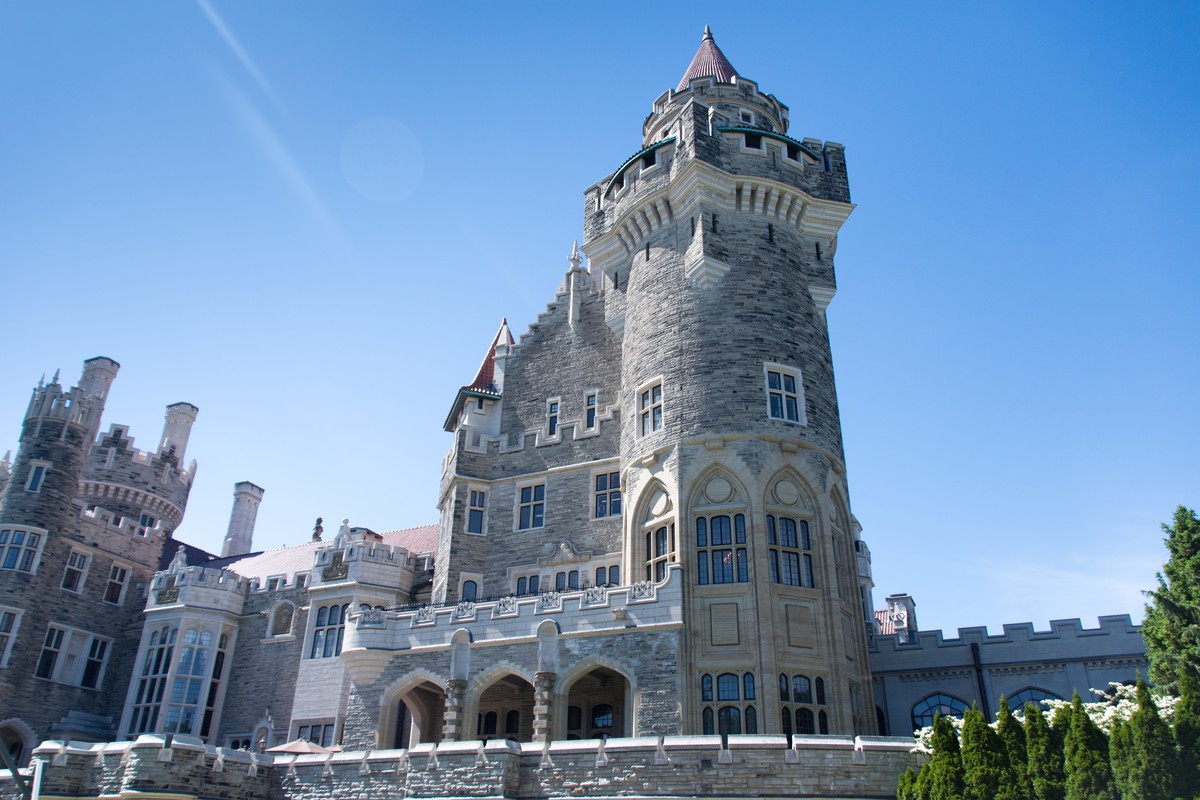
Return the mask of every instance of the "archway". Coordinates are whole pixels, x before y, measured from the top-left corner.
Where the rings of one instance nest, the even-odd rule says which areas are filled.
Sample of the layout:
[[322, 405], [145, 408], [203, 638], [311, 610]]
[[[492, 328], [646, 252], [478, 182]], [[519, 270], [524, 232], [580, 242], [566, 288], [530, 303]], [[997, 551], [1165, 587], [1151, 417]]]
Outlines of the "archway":
[[377, 739], [379, 749], [404, 749], [420, 743], [433, 743], [441, 740], [446, 703], [445, 689], [427, 675], [415, 675], [395, 686], [383, 697]]
[[479, 696], [475, 739], [505, 738], [523, 742], [533, 741], [534, 687], [523, 677], [510, 673], [501, 677], [484, 689]]
[[565, 713], [565, 739], [575, 739], [625, 737], [630, 735], [630, 683], [623, 675], [607, 667], [596, 667], [575, 680], [568, 689]]

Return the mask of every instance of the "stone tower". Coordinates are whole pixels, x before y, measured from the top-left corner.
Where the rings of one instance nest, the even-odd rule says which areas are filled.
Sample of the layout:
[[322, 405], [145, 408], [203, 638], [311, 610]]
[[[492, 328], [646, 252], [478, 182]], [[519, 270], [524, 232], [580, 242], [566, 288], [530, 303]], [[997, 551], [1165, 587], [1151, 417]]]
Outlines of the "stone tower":
[[234, 489], [234, 503], [229, 524], [221, 553], [222, 557], [243, 555], [251, 552], [255, 523], [258, 509], [266, 490], [248, 481], [236, 483]]
[[[140, 591], [157, 567], [165, 536], [181, 520], [194, 468], [178, 468], [183, 445], [178, 434], [166, 450], [152, 454], [136, 451], [121, 425], [97, 440], [105, 402], [120, 365], [109, 357], [87, 359], [77, 386], [64, 390], [57, 377], [36, 387], [24, 418], [18, 449], [0, 499], [0, 681], [0, 745], [23, 757], [39, 738], [111, 739], [132, 668], [132, 649], [122, 646], [124, 638], [140, 617]], [[180, 430], [172, 416], [195, 417], [196, 407], [180, 403], [168, 410], [168, 425]]]
[[833, 260], [839, 227], [852, 211], [842, 145], [789, 137], [788, 107], [736, 72], [706, 28], [699, 50], [675, 89], [660, 95], [642, 129], [642, 149], [585, 193], [585, 246], [593, 279], [601, 287], [607, 324], [620, 338], [620, 471], [625, 494], [623, 559], [630, 579], [659, 581], [672, 561], [684, 565], [687, 639], [683, 728], [697, 732], [872, 732], [876, 730], [856, 553], [862, 546], [850, 509], [826, 313], [835, 291]]

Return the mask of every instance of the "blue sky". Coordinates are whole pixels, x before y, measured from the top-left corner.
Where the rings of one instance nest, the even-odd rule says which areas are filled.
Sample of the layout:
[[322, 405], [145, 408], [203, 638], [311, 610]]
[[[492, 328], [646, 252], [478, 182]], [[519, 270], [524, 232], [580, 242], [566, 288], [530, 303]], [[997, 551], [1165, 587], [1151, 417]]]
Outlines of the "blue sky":
[[0, 349], [0, 451], [15, 446], [30, 386], [58, 367], [73, 381], [84, 358], [104, 354], [122, 362], [105, 421], [129, 424], [142, 447], [156, 445], [165, 404], [185, 399], [201, 408], [188, 453], [201, 463], [180, 538], [219, 550], [236, 480], [266, 487], [255, 543], [265, 548], [306, 541], [317, 516], [383, 530], [435, 522], [440, 460], [451, 440], [440, 428], [458, 386], [470, 380], [502, 316], [521, 333], [551, 299], [581, 228], [582, 192], [640, 148], [640, 125], [655, 97], [678, 81], [708, 23], [734, 67], [791, 106], [792, 134], [845, 143], [856, 210], [842, 230], [837, 257], [839, 293], [829, 311], [853, 507], [874, 555], [877, 605], [888, 592], [912, 592], [923, 629], [1133, 612], [1164, 556], [1159, 526], [1178, 504], [1200, 505], [1197, 302], [1200, 202], [1200, 7], [1190, 3], [842, 4], [826, 7], [606, 4], [174, 2], [0, 4], [0, 263], [9, 345]]

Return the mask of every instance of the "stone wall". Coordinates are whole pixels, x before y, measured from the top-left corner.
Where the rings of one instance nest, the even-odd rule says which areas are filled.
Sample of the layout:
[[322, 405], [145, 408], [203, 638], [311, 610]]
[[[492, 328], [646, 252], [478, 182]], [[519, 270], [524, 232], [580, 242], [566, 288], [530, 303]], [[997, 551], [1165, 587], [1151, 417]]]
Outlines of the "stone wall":
[[[47, 742], [35, 750], [35, 757], [45, 761], [41, 794], [85, 798], [151, 791], [170, 793], [180, 800], [201, 797], [214, 800], [320, 800], [351, 797], [392, 800], [451, 797], [501, 797], [510, 798], [655, 796], [672, 797], [801, 797], [892, 798], [899, 774], [907, 767], [919, 768], [921, 756], [911, 752], [912, 740], [875, 737], [796, 737], [790, 745], [784, 736], [698, 737], [639, 738], [558, 742], [546, 746], [499, 740], [421, 745], [408, 749], [301, 755], [258, 755], [203, 746], [198, 740], [179, 738], [166, 750], [161, 736], [142, 736], [137, 741], [99, 745]], [[0, 778], [0, 800], [17, 797], [12, 780]]]

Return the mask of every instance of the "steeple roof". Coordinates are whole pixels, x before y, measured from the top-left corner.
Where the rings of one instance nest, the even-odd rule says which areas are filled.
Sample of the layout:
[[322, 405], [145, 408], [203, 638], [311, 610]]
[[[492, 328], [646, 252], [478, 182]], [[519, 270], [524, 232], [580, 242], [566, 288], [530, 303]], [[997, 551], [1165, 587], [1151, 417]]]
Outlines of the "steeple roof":
[[721, 83], [732, 83], [737, 74], [736, 70], [716, 44], [708, 25], [706, 25], [700, 46], [684, 74], [676, 90], [681, 91], [687, 89], [689, 82], [694, 78], [711, 76]]
[[498, 398], [502, 396], [495, 384], [495, 352], [498, 345], [513, 345], [514, 341], [505, 317], [473, 381], [459, 389], [456, 398], [444, 424], [444, 429], [449, 432], [454, 431], [467, 396]]

